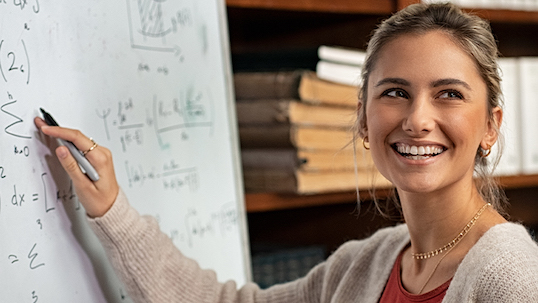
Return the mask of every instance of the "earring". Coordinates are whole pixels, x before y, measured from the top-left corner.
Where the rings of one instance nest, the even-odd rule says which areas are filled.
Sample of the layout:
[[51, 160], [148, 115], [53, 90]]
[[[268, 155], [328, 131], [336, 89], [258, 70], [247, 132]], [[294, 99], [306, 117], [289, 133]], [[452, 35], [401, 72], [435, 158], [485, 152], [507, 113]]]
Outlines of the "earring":
[[481, 158], [485, 158], [489, 156], [491, 152], [491, 145], [488, 145], [486, 149], [484, 149], [480, 147], [479, 148], [478, 153]]
[[367, 144], [365, 143], [369, 142], [368, 140], [368, 136], [365, 136], [362, 141], [363, 146], [366, 150], [370, 150], [370, 147], [365, 145]]

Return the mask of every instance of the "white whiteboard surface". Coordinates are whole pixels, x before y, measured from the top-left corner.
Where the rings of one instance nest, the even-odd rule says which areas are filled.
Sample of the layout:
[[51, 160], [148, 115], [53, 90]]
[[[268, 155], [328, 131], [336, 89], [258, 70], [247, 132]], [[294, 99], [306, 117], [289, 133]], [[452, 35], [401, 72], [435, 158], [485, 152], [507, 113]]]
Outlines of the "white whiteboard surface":
[[50, 112], [60, 125], [79, 129], [113, 151], [116, 173], [121, 186], [138, 212], [158, 217], [161, 228], [186, 255], [195, 258], [202, 267], [216, 270], [219, 281], [234, 279], [242, 286], [250, 277], [250, 265], [234, 112], [225, 9], [223, 0], [172, 0], [74, 1], [17, 0], [0, 2], [0, 148], [0, 301], [6, 302], [131, 302], [114, 274], [99, 243], [87, 225], [84, 211], [74, 195], [68, 179], [53, 153], [56, 142], [38, 133], [32, 121], [41, 107]]

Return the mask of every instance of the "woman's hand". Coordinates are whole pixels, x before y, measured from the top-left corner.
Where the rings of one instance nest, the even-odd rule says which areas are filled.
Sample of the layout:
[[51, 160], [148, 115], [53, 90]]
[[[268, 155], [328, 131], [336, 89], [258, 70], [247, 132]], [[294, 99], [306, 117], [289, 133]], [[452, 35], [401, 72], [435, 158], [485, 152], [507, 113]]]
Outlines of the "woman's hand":
[[[119, 192], [119, 186], [116, 180], [113, 165], [111, 152], [106, 148], [98, 146], [86, 154], [86, 157], [98, 173], [100, 177], [98, 181], [94, 182], [89, 179], [80, 169], [77, 162], [65, 146], [59, 146], [56, 150], [56, 154], [61, 164], [72, 180], [78, 198], [83, 205], [87, 213], [91, 217], [99, 217], [105, 214], [110, 208], [114, 202]], [[48, 126], [41, 118], [37, 117], [34, 120], [37, 127], [46, 135], [72, 142], [80, 151], [88, 151], [94, 144], [91, 140], [79, 131], [55, 126]]]

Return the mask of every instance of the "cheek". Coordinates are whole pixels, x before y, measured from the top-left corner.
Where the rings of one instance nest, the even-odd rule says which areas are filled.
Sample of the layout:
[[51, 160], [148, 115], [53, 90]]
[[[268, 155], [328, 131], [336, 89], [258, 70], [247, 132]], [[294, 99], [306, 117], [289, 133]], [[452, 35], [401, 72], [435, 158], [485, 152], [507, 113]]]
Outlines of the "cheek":
[[399, 122], [400, 118], [397, 112], [390, 108], [378, 106], [373, 106], [367, 110], [367, 123], [369, 140], [372, 144], [377, 143], [384, 142], [386, 135], [396, 128]]
[[[487, 122], [484, 113], [481, 111], [472, 111], [462, 115], [461, 113], [457, 115], [450, 115], [451, 119], [448, 119], [451, 123], [444, 128], [448, 136], [452, 138], [455, 144], [469, 145], [473, 150], [477, 148], [485, 134]], [[481, 119], [478, 117], [484, 117]]]

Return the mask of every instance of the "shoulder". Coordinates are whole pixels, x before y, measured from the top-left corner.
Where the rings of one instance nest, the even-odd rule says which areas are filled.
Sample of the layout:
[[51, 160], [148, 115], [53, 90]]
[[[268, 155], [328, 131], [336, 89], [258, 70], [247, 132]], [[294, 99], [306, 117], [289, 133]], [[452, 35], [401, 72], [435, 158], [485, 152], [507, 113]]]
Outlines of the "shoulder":
[[538, 300], [538, 290], [536, 286], [538, 282], [538, 245], [523, 226], [515, 223], [504, 223], [495, 226], [488, 230], [469, 252], [460, 265], [447, 293], [447, 297], [455, 295], [459, 298], [467, 298], [471, 301], [488, 302], [529, 302]]

